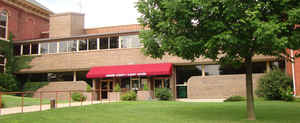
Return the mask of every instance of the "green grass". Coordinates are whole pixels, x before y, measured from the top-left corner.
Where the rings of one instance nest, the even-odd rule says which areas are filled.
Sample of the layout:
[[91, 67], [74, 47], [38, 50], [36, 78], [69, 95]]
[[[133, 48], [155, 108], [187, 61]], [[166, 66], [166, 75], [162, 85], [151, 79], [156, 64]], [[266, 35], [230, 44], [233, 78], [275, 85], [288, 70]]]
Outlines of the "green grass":
[[[18, 96], [4, 95], [2, 97], [5, 102], [5, 108], [7, 108], [21, 106], [21, 104], [22, 98]], [[40, 105], [40, 100], [41, 99], [37, 98], [24, 97], [24, 106]], [[50, 104], [50, 100], [44, 99], [42, 100], [42, 104]], [[68, 101], [66, 101], [60, 101], [57, 103], [64, 103]]]
[[257, 121], [250, 121], [246, 120], [246, 107], [245, 102], [208, 103], [195, 103], [173, 102], [125, 102], [106, 104], [98, 104], [82, 107], [74, 107], [38, 112], [0, 116], [1, 123], [77, 123], [151, 123], [242, 123], [297, 123], [300, 119], [299, 115], [300, 113], [300, 102], [265, 101], [256, 101], [256, 107]]

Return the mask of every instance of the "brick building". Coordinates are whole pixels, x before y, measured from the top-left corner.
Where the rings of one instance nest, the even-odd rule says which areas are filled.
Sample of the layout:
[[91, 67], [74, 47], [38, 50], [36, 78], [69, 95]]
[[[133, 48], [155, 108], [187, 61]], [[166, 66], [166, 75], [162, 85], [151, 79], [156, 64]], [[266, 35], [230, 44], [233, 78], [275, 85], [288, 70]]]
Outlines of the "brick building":
[[[84, 14], [76, 13], [68, 13], [52, 14], [49, 10], [36, 3], [31, 5], [39, 8], [39, 15], [32, 14], [32, 18], [39, 18], [42, 20], [36, 21], [37, 26], [32, 26], [22, 33], [19, 28], [9, 27], [12, 31], [18, 34], [15, 43], [15, 55], [25, 55], [36, 56], [31, 63], [31, 68], [21, 70], [17, 76], [23, 80], [35, 82], [50, 81], [52, 87], [45, 87], [39, 90], [64, 89], [57, 86], [63, 86], [70, 87], [75, 86], [73, 82], [79, 82], [82, 86], [82, 81], [89, 83], [95, 89], [102, 89], [101, 98], [107, 98], [107, 93], [113, 89], [117, 83], [121, 85], [122, 91], [133, 90], [141, 90], [146, 83], [152, 91], [156, 88], [170, 88], [175, 98], [204, 99], [223, 99], [235, 95], [240, 95], [245, 96], [245, 71], [244, 67], [238, 68], [228, 65], [219, 65], [209, 59], [199, 58], [192, 62], [173, 56], [166, 55], [161, 59], [155, 59], [145, 56], [141, 51], [142, 45], [139, 41], [138, 34], [144, 28], [137, 24], [95, 28], [88, 29], [84, 28]], [[276, 60], [276, 58], [267, 56], [254, 56], [254, 84], [266, 72], [270, 71], [273, 65], [285, 69], [285, 62]], [[86, 89], [86, 87], [79, 88], [77, 85], [75, 89]], [[5, 0], [9, 3], [15, 0]], [[4, 2], [2, 4], [11, 5]], [[28, 23], [33, 21], [24, 21]]]

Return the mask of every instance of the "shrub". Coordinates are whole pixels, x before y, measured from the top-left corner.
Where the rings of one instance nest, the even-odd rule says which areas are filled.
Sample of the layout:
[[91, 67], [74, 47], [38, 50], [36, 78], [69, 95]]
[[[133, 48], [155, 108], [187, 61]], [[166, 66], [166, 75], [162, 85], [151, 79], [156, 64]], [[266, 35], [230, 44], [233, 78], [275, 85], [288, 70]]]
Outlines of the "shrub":
[[3, 99], [1, 103], [1, 108], [5, 108], [6, 106], [5, 101]]
[[117, 83], [113, 89], [114, 92], [120, 92], [121, 90], [119, 83], [118, 85]]
[[121, 96], [121, 100], [126, 101], [132, 101], [136, 100], [136, 92], [132, 91], [130, 91]]
[[91, 92], [92, 91], [92, 87], [88, 84], [87, 83], [86, 90], [87, 92]]
[[286, 89], [281, 88], [280, 90], [281, 92], [282, 100], [287, 101], [295, 101], [295, 97], [293, 95], [293, 91], [290, 87]]
[[[26, 82], [23, 88], [23, 91], [30, 91], [34, 92], [38, 90], [38, 89], [43, 87], [49, 84], [49, 82]], [[34, 95], [31, 93], [26, 93], [28, 94], [24, 94], [24, 96], [28, 97], [32, 97]]]
[[0, 87], [1, 91], [15, 91], [17, 88], [17, 82], [14, 76], [10, 74], [2, 73], [0, 75]]
[[257, 96], [262, 97], [268, 100], [283, 100], [285, 95], [284, 93], [287, 93], [288, 89], [292, 87], [292, 80], [284, 73], [279, 69], [275, 69], [265, 75], [259, 80], [257, 90], [256, 88], [256, 92]]
[[80, 93], [76, 92], [74, 93], [72, 93], [72, 100], [75, 101], [85, 101], [87, 97]]
[[245, 98], [241, 96], [232, 96], [228, 98], [223, 102], [234, 102], [241, 101], [245, 101]]
[[155, 96], [160, 100], [170, 100], [171, 99], [172, 95], [170, 91], [170, 89], [166, 88], [156, 88], [155, 91]]
[[144, 84], [144, 86], [143, 90], [145, 91], [149, 91], [148, 84], [146, 84], [148, 83]]

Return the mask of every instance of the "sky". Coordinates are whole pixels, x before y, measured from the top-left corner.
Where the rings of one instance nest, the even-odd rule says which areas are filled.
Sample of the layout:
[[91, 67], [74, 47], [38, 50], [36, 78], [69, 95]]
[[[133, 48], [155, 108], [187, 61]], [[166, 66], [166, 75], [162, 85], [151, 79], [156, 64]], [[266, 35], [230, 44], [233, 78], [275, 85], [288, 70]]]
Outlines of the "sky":
[[135, 7], [135, 3], [139, 0], [36, 0], [48, 8], [55, 13], [74, 12], [78, 12], [85, 13], [85, 28], [91, 28], [107, 26], [125, 25], [128, 24], [138, 24], [137, 19], [139, 15]]

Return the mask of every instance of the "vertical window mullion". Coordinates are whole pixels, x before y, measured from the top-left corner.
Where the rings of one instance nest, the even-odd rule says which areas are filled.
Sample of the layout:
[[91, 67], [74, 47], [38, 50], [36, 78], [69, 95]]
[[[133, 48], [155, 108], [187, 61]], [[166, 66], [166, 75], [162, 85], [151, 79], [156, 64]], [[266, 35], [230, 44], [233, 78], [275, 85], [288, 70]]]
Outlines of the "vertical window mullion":
[[60, 44], [58, 40], [57, 45], [57, 53], [59, 53]]
[[23, 44], [21, 44], [20, 56], [24, 55], [23, 54]]
[[87, 52], [89, 49], [89, 39], [86, 39], [87, 44], [86, 42], [87, 46]]
[[108, 49], [110, 49], [110, 37], [108, 37]]
[[41, 53], [41, 43], [38, 43], [38, 55], [42, 54]]
[[100, 38], [97, 38], [97, 50], [100, 50]]
[[30, 43], [30, 48], [29, 55], [32, 55], [32, 43]]
[[78, 53], [79, 49], [79, 40], [76, 40], [77, 44], [75, 45], [77, 45], [76, 50]]

